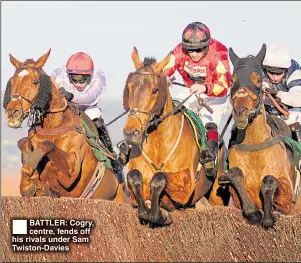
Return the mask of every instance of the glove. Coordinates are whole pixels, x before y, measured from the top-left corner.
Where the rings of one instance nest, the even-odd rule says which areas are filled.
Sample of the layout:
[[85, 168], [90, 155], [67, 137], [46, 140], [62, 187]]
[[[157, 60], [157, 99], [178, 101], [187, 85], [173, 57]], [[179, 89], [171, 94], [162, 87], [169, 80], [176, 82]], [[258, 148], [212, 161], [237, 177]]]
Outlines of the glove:
[[270, 84], [266, 81], [264, 80], [263, 79], [262, 86], [262, 90], [265, 92], [274, 96], [276, 96], [278, 92], [278, 90], [276, 89], [271, 88]]
[[207, 92], [207, 88], [204, 84], [200, 84], [197, 83], [193, 84], [190, 88], [190, 92], [193, 93], [191, 92], [196, 92], [196, 94], [200, 94], [205, 93]]
[[71, 101], [74, 97], [75, 96], [71, 93], [67, 91], [66, 91], [64, 87], [62, 87], [58, 89], [62, 97], [65, 97], [67, 101]]
[[276, 96], [278, 94], [278, 90], [270, 88], [266, 88], [265, 92], [272, 95], [272, 96]]

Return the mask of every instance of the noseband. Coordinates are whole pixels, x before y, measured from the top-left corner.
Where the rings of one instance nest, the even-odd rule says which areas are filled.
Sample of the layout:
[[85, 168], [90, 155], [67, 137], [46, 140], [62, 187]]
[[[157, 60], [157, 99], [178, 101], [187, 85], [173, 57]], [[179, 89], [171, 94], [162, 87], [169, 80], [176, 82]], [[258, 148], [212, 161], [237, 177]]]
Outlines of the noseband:
[[[253, 122], [252, 121], [260, 112], [260, 106], [262, 105], [263, 99], [263, 93], [261, 87], [259, 88], [261, 90], [259, 91], [258, 96], [251, 90], [252, 93], [257, 96], [257, 99], [255, 101], [248, 93], [246, 97], [248, 97], [253, 101], [255, 106], [254, 107], [250, 112], [249, 118], [249, 122]], [[234, 87], [231, 88], [231, 93], [230, 102], [233, 108], [234, 108], [234, 102], [237, 97], [236, 93], [239, 89], [239, 87], [237, 88], [235, 88], [234, 92], [233, 90]], [[262, 72], [262, 69], [260, 67], [253, 65], [237, 65], [239, 66], [234, 66], [233, 74], [237, 68], [243, 68], [248, 67], [255, 68], [261, 72]]]

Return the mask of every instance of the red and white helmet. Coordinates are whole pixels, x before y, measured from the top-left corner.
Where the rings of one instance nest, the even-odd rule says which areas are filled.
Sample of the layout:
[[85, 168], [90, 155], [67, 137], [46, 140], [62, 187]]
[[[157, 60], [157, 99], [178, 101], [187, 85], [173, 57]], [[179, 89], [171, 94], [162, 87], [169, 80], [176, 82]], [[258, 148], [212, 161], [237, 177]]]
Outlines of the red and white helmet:
[[78, 52], [78, 53], [72, 55], [68, 60], [66, 66], [68, 75], [69, 74], [74, 74], [93, 75], [94, 65], [92, 58], [88, 55], [87, 54], [82, 52]]

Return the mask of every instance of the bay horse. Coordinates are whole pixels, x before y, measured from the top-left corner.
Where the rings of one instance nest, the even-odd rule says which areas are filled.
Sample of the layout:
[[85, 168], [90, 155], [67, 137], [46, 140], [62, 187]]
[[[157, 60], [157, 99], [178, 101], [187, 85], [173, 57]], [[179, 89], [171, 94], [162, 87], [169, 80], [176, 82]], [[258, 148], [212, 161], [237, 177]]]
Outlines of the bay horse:
[[[231, 95], [232, 113], [235, 122], [236, 132], [234, 140], [229, 149], [228, 159], [229, 161], [229, 170], [218, 178], [219, 185], [231, 184], [230, 190], [234, 205], [239, 208], [242, 208], [244, 216], [250, 224], [258, 224], [262, 223], [263, 227], [268, 228], [273, 227], [280, 212], [285, 214], [301, 211], [301, 195], [298, 196], [298, 191], [299, 183], [295, 176], [295, 166], [293, 153], [289, 147], [284, 143], [283, 136], [277, 128], [277, 123], [283, 122], [278, 118], [275, 119], [266, 113], [264, 106], [264, 94], [262, 88], [262, 70], [261, 65], [265, 55], [267, 45], [263, 44], [262, 48], [257, 56], [250, 56], [243, 58], [239, 58], [230, 47], [229, 52], [229, 56], [234, 68], [232, 79]], [[290, 130], [286, 130], [284, 135], [290, 134]]]
[[120, 202], [129, 202], [129, 198], [124, 191], [123, 182], [118, 180], [117, 176], [103, 162], [99, 162], [95, 156], [91, 145], [85, 135], [83, 124], [79, 113], [61, 96], [56, 83], [42, 69], [50, 54], [51, 49], [43, 55], [36, 61], [29, 59], [22, 63], [10, 55], [10, 61], [16, 69], [14, 74], [8, 82], [3, 102], [8, 127], [18, 129], [24, 120], [30, 118], [28, 136], [19, 140], [18, 145], [21, 151], [22, 161], [20, 191], [22, 196], [28, 197], [39, 196], [67, 197], [98, 198]]
[[[170, 115], [174, 108], [166, 77], [162, 71], [169, 61], [170, 56], [165, 57], [162, 61], [158, 62], [153, 58], [145, 58], [144, 62], [140, 60], [137, 49], [133, 47], [132, 58], [136, 71], [129, 74], [124, 90], [123, 101], [124, 108], [130, 112], [123, 131], [126, 143], [132, 145], [128, 164], [127, 185], [133, 205], [138, 206], [138, 217], [141, 224], [148, 224], [152, 227], [168, 225], [172, 223], [171, 211], [182, 208], [193, 207], [197, 201], [210, 192], [214, 179], [206, 176], [203, 167], [199, 164], [200, 152], [192, 130], [187, 120], [180, 111]], [[224, 145], [218, 153], [220, 163], [217, 169], [222, 173], [223, 161], [226, 157]]]

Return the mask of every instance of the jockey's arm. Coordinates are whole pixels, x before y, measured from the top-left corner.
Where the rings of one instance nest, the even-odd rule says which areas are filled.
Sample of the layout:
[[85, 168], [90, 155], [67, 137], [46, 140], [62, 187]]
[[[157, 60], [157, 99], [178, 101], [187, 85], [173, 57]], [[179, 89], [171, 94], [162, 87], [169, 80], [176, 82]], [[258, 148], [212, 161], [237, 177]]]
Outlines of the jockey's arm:
[[207, 91], [206, 95], [210, 96], [221, 97], [226, 95], [229, 87], [230, 85], [230, 78], [231, 76], [230, 71], [230, 67], [228, 57], [228, 52], [226, 51], [219, 51], [221, 52], [217, 52], [211, 61], [209, 67], [210, 71], [206, 78], [205, 82], [206, 88], [207, 86]]
[[287, 86], [289, 90], [287, 92], [283, 91], [278, 91], [277, 95], [276, 95], [281, 101], [283, 103], [289, 106], [296, 107], [301, 107], [301, 70], [299, 69], [294, 71], [288, 79], [287, 82]]
[[89, 105], [95, 101], [98, 97], [100, 98], [106, 89], [106, 82], [104, 74], [102, 70], [99, 69], [94, 72], [94, 74], [90, 84], [88, 85], [90, 86], [88, 90], [83, 92], [74, 91], [74, 98], [71, 100], [75, 103], [79, 105]]
[[64, 72], [64, 68], [59, 68], [55, 70], [54, 70], [52, 74], [52, 76], [57, 84], [58, 84], [58, 87], [64, 87], [65, 85], [65, 81], [63, 73]]

